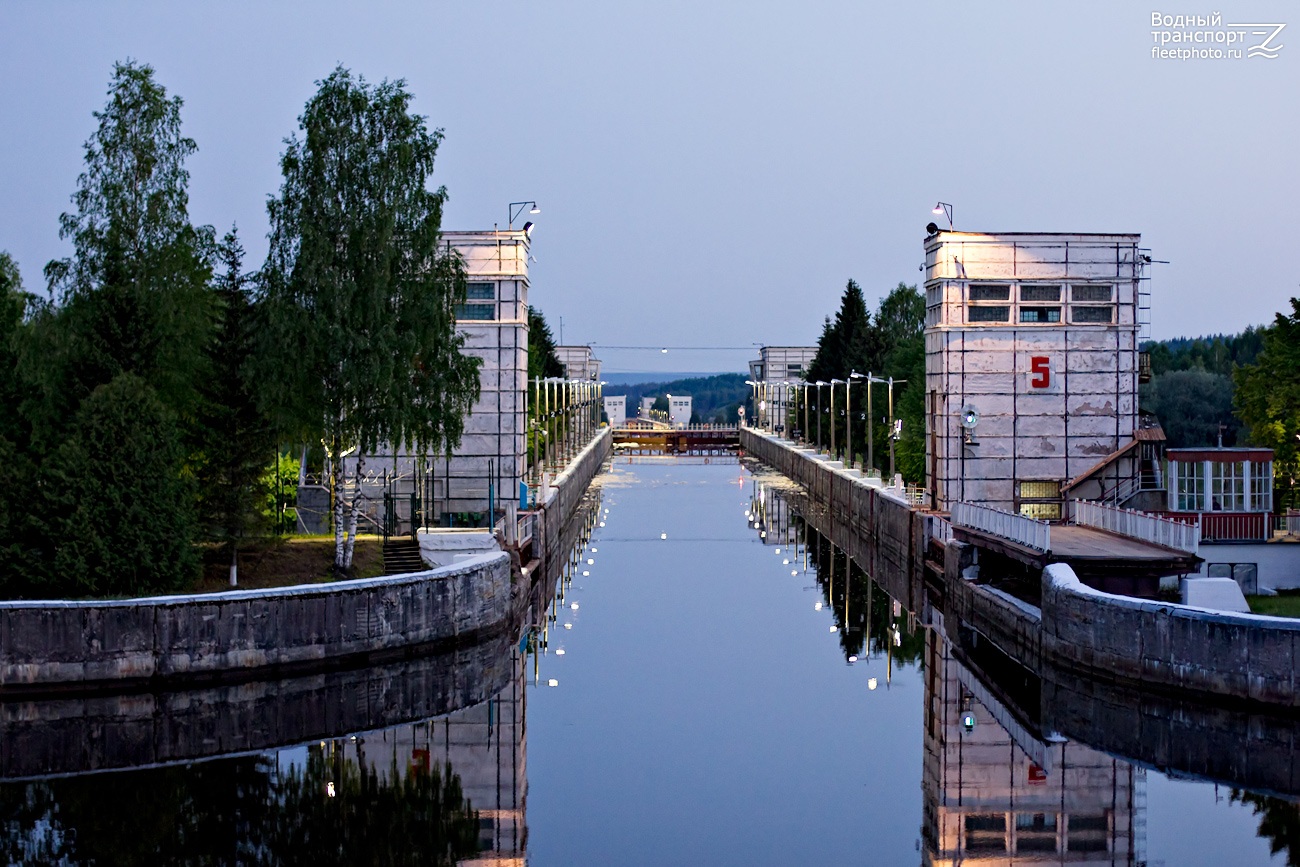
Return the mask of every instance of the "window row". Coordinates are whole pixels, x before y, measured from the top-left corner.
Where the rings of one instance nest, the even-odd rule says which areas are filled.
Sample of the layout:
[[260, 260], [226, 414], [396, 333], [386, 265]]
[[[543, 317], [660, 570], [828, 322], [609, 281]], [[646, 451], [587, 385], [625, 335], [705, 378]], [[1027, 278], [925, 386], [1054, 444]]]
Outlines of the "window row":
[[[972, 283], [969, 287], [968, 300], [972, 302], [987, 301], [1011, 301], [1013, 288], [1019, 288], [1018, 300], [1024, 302], [1063, 302], [1063, 292], [1067, 287], [1057, 283], [1023, 283], [1015, 285], [1006, 283]], [[1070, 302], [1080, 303], [1110, 303], [1114, 301], [1112, 284], [1073, 284], [1068, 286]]]
[[[1114, 306], [1085, 306], [1071, 305], [1069, 309], [1070, 323], [1075, 324], [1114, 324]], [[997, 305], [981, 304], [967, 307], [967, 321], [974, 323], [1006, 323], [1012, 321], [1012, 309], [1010, 305]], [[1062, 322], [1062, 308], [1058, 306], [1028, 306], [1022, 305], [1018, 307], [1016, 322], [1024, 324], [1049, 324]]]

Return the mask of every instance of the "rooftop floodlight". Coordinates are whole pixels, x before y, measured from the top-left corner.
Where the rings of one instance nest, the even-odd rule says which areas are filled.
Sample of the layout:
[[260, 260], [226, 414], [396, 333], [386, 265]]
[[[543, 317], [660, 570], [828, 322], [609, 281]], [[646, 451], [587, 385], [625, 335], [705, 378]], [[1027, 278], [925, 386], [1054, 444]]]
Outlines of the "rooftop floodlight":
[[531, 238], [531, 232], [534, 226], [533, 222], [529, 221], [524, 224], [522, 228], [523, 231], [528, 238]]
[[949, 226], [950, 232], [953, 228], [953, 206], [949, 203], [938, 201], [932, 210], [933, 214], [946, 216]]
[[529, 214], [538, 214], [540, 211], [535, 201], [509, 202], [508, 215], [508, 228], [512, 228], [513, 220], [517, 218], [526, 208], [530, 208]]

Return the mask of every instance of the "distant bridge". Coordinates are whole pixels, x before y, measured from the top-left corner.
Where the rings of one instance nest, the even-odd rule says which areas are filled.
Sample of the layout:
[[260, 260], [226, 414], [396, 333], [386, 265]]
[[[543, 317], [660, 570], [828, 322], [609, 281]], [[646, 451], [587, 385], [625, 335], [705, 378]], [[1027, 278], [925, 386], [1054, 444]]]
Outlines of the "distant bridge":
[[691, 425], [679, 428], [637, 426], [620, 427], [612, 429], [613, 445], [616, 454], [720, 455], [735, 454], [740, 451], [739, 428], [734, 426], [708, 425]]

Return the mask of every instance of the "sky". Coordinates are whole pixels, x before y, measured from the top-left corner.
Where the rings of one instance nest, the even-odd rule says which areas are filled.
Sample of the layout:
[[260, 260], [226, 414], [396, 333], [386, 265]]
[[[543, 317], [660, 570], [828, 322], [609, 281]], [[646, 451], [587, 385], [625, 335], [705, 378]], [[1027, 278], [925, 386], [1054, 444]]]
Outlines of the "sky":
[[[222, 232], [237, 223], [253, 267], [266, 256], [266, 199], [280, 187], [279, 157], [315, 84], [340, 63], [371, 81], [405, 79], [417, 110], [445, 132], [432, 182], [449, 190], [445, 229], [486, 229], [506, 222], [508, 202], [536, 200], [531, 299], [565, 343], [593, 343], [608, 372], [744, 370], [757, 345], [812, 345], [850, 278], [860, 282], [871, 305], [900, 282], [919, 283], [924, 228], [938, 199], [953, 204], [957, 230], [1140, 232], [1158, 263], [1151, 269], [1153, 339], [1231, 332], [1270, 321], [1300, 290], [1300, 277], [1276, 225], [1300, 200], [1300, 6], [1252, 0], [1204, 7], [1136, 4], [770, 2], [371, 2], [114, 2], [107, 0], [3, 0], [0, 11], [0, 247], [17, 258], [28, 290], [44, 291], [43, 265], [72, 251], [57, 235], [116, 60], [149, 62], [169, 93], [182, 97], [184, 130], [200, 147], [189, 163], [191, 217]], [[1192, 33], [1257, 22], [1284, 23], [1275, 57], [1153, 59], [1153, 29]], [[1223, 15], [1220, 27], [1152, 27], [1155, 13]]]

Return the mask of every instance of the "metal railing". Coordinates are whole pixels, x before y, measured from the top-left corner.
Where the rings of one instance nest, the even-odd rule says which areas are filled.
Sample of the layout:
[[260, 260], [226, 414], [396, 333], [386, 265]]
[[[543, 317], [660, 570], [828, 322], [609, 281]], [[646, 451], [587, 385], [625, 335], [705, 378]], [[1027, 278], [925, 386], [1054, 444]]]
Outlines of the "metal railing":
[[1195, 554], [1200, 543], [1200, 526], [1195, 523], [1189, 523], [1142, 512], [1081, 500], [1071, 502], [1072, 521], [1077, 524], [1092, 527], [1169, 548]]
[[1050, 551], [1050, 525], [1046, 522], [994, 508], [965, 502], [953, 503], [950, 513], [951, 521], [954, 525], [967, 527], [1006, 539], [1036, 550]]

